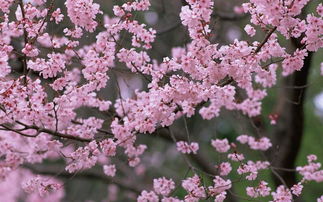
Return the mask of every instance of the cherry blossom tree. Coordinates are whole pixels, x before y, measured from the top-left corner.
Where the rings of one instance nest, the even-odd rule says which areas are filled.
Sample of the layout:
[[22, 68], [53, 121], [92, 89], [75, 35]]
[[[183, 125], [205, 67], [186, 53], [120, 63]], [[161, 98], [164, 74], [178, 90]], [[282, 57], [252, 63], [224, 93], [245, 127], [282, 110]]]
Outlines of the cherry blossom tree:
[[[323, 5], [316, 3], [314, 12], [306, 14], [304, 11], [310, 0], [250, 0], [236, 6], [232, 16], [220, 13], [213, 0], [172, 0], [182, 5], [179, 15], [180, 22], [156, 31], [140, 19], [140, 15], [147, 12], [154, 1], [144, 0], [115, 1], [109, 15], [102, 8], [106, 1], [80, 0], [66, 0], [63, 6], [52, 0], [0, 0], [0, 151], [1, 155], [0, 172], [0, 201], [63, 201], [68, 192], [64, 185], [78, 178], [96, 179], [127, 191], [128, 195], [125, 200], [174, 202], [179, 201], [229, 201], [246, 200], [286, 202], [300, 199], [307, 184], [313, 181], [319, 183], [323, 181], [323, 171], [317, 155], [308, 153], [306, 165], [294, 165], [300, 146], [304, 124], [303, 102], [312, 55], [323, 47]], [[214, 137], [192, 142], [187, 122], [191, 118], [197, 116], [206, 121], [223, 116], [224, 111], [233, 112], [250, 121], [256, 130], [254, 134], [241, 133], [236, 139]], [[183, 161], [187, 171], [185, 176], [165, 174], [160, 170], [147, 180], [134, 180], [133, 175], [151, 174], [144, 158], [156, 144], [151, 143], [165, 139]], [[278, 78], [285, 78], [291, 88], [282, 95], [298, 104], [283, 103], [279, 106], [286, 111], [281, 114], [272, 113], [269, 117], [275, 135], [270, 135], [263, 127], [261, 121], [263, 100], [269, 95], [268, 90], [276, 85]], [[234, 40], [230, 43], [217, 43], [214, 22], [219, 19], [234, 20], [248, 17], [244, 28], [249, 40]], [[155, 38], [179, 26], [183, 26], [187, 31], [188, 39], [181, 47], [173, 46], [171, 53], [159, 60], [154, 57]], [[130, 86], [122, 80], [132, 80], [126, 75], [137, 75], [141, 86]], [[269, 181], [263, 177], [262, 172], [269, 172], [275, 180]], [[244, 188], [244, 195], [236, 194], [233, 189], [237, 186]], [[184, 119], [184, 128], [175, 126]], [[116, 96], [102, 96], [102, 92], [112, 95], [115, 90]], [[205, 147], [210, 147], [212, 152], [202, 152]], [[259, 159], [252, 159], [250, 153], [258, 155]], [[317, 202], [323, 201], [323, 196], [317, 195]], [[110, 187], [109, 196], [117, 190]], [[123, 86], [133, 90], [127, 94]], [[287, 41], [293, 44], [294, 49], [289, 48]], [[149, 136], [153, 141], [141, 140]]]

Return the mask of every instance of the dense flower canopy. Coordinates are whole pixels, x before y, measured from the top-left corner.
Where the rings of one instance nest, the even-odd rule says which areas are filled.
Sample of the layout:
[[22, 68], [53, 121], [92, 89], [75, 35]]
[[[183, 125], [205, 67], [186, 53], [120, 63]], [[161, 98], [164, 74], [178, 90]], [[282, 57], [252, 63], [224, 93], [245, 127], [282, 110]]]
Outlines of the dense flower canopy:
[[[165, 57], [163, 62], [158, 62], [147, 53], [153, 46], [157, 32], [134, 18], [134, 13], [148, 10], [150, 6], [149, 0], [133, 0], [113, 7], [114, 17], [105, 16], [105, 22], [97, 21], [98, 16], [104, 14], [99, 4], [89, 0], [66, 0], [67, 15], [63, 15], [62, 9], [54, 7], [53, 1], [35, 0], [26, 3], [22, 1], [0, 0], [0, 152], [1, 156], [0, 173], [0, 190], [11, 189], [0, 197], [1, 201], [16, 201], [24, 191], [27, 196], [26, 201], [61, 201], [64, 195], [63, 183], [59, 179], [31, 173], [25, 165], [41, 163], [48, 159], [64, 158], [66, 164], [64, 169], [70, 173], [77, 173], [99, 165], [103, 173], [112, 178], [118, 173], [119, 168], [110, 161], [119, 152], [127, 156], [129, 167], [139, 167], [141, 160], [141, 156], [150, 145], [136, 143], [139, 134], [150, 134], [161, 128], [166, 128], [176, 143], [178, 153], [195, 155], [199, 149], [199, 142], [177, 141], [173, 135], [170, 126], [181, 117], [191, 117], [198, 112], [203, 119], [208, 120], [221, 115], [221, 109], [240, 111], [251, 118], [260, 114], [262, 101], [267, 95], [267, 89], [276, 84], [276, 77], [280, 74], [287, 76], [302, 69], [305, 59], [309, 53], [317, 51], [323, 47], [323, 5], [319, 3], [315, 13], [308, 14], [304, 20], [299, 17], [303, 9], [310, 0], [252, 0], [242, 4], [243, 11], [251, 15], [251, 22], [245, 26], [246, 33], [252, 38], [259, 27], [266, 33], [264, 40], [251, 42], [238, 40], [226, 45], [215, 44], [210, 41], [211, 31], [210, 22], [214, 4], [212, 0], [187, 0], [180, 13], [181, 23], [188, 29], [190, 41], [186, 46], [173, 48], [171, 57]], [[259, 171], [272, 168], [269, 161], [249, 161], [237, 148], [242, 145], [246, 145], [252, 150], [267, 151], [273, 145], [268, 137], [255, 137], [243, 134], [234, 143], [226, 139], [214, 139], [210, 141], [215, 153], [222, 153], [227, 159], [217, 166], [218, 174], [213, 177], [213, 184], [205, 188], [198, 174], [186, 178], [178, 185], [184, 188], [188, 194], [181, 199], [171, 196], [177, 185], [173, 180], [162, 176], [153, 180], [153, 190], [143, 190], [136, 200], [141, 201], [196, 201], [211, 198], [218, 202], [225, 200], [234, 181], [226, 177], [230, 172], [236, 172], [248, 181], [256, 181]], [[301, 196], [303, 185], [309, 181], [323, 182], [323, 171], [314, 154], [308, 157], [308, 165], [300, 166], [295, 169], [304, 177], [292, 187], [280, 186], [275, 189], [270, 188], [266, 181], [259, 181], [258, 185], [245, 187], [247, 195], [253, 198], [263, 197], [271, 195], [273, 201], [292, 201], [293, 196]], [[110, 81], [109, 72], [113, 71], [116, 63], [123, 63], [131, 72], [140, 74], [147, 84], [145, 89], [136, 91], [134, 96], [127, 98], [120, 97], [115, 100], [107, 100], [99, 97], [98, 92], [106, 87]], [[96, 116], [81, 118], [76, 111], [84, 106], [112, 114], [110, 122]], [[279, 41], [279, 37], [299, 39], [302, 47], [290, 53]], [[53, 35], [46, 30], [50, 23], [59, 24], [68, 19], [71, 25], [65, 28], [60, 35]], [[22, 62], [23, 72], [16, 76], [10, 62], [16, 59]], [[125, 47], [120, 44], [123, 32], [131, 33], [131, 47]], [[85, 45], [81, 42], [87, 33], [96, 33], [96, 38], [93, 43]], [[23, 39], [21, 48], [13, 46], [12, 41], [17, 38]], [[233, 162], [239, 162], [238, 169], [233, 169]], [[52, 51], [44, 55], [44, 48]], [[239, 96], [238, 91], [245, 93]]]

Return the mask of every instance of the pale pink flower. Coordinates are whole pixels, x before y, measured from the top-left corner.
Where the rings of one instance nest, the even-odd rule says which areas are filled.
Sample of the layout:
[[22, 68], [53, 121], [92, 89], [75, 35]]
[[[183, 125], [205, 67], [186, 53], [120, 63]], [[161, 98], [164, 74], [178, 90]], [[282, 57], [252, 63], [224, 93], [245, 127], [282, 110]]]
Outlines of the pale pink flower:
[[302, 193], [303, 185], [300, 183], [293, 185], [291, 189], [292, 193], [293, 194], [297, 196], [298, 196]]
[[232, 168], [230, 163], [228, 162], [222, 162], [219, 166], [215, 166], [219, 169], [220, 173], [221, 176], [225, 176], [227, 175], [231, 172]]
[[280, 185], [276, 190], [276, 192], [272, 192], [271, 195], [272, 195], [275, 202], [291, 202], [293, 200], [292, 195], [289, 189], [286, 188], [282, 185]]
[[199, 148], [198, 143], [194, 142], [189, 143], [184, 141], [180, 141], [176, 143], [177, 149], [179, 151], [185, 154], [189, 154], [191, 153], [196, 154]]
[[193, 197], [191, 198], [199, 199], [205, 197], [206, 195], [204, 188], [199, 184], [201, 183], [200, 179], [197, 175], [193, 175], [195, 176], [186, 179], [182, 181], [182, 187], [189, 193], [188, 197]]
[[115, 165], [105, 165], [103, 166], [104, 172], [107, 176], [109, 176], [114, 177], [116, 173], [116, 169]]
[[62, 12], [61, 11], [60, 8], [57, 8], [52, 14], [50, 20], [55, 20], [55, 21], [56, 24], [60, 23], [63, 19], [64, 15], [60, 13]]
[[173, 180], [171, 179], [167, 179], [164, 177], [162, 178], [154, 179], [153, 184], [154, 189], [155, 193], [160, 194], [164, 196], [168, 196], [175, 187], [175, 184]]
[[254, 137], [245, 135], [241, 135], [237, 137], [237, 142], [238, 140], [241, 144], [245, 144], [247, 143], [251, 149], [256, 150], [260, 150], [265, 151], [269, 149], [272, 145], [272, 144], [269, 139], [270, 138], [264, 137], [263, 137], [259, 139], [255, 139]]
[[268, 196], [270, 193], [271, 188], [267, 186], [268, 184], [267, 182], [263, 181], [261, 181], [257, 187], [247, 187], [246, 189], [247, 195], [253, 198], [262, 197]]
[[244, 29], [249, 36], [253, 37], [256, 33], [256, 32], [255, 28], [248, 24], [247, 24]]
[[142, 191], [140, 196], [137, 199], [138, 202], [158, 202], [159, 200], [158, 196], [155, 194], [156, 193], [152, 191], [148, 192], [144, 190], [145, 191]]
[[224, 192], [232, 187], [232, 183], [231, 180], [225, 180], [222, 178], [218, 176], [215, 176], [214, 181], [213, 179], [214, 184], [213, 186], [209, 186], [208, 188], [208, 192], [211, 196], [215, 196]]
[[212, 140], [211, 145], [212, 143], [212, 145], [216, 150], [217, 151], [221, 153], [223, 153], [227, 152], [230, 148], [230, 147], [229, 143], [227, 139], [219, 140], [221, 139], [215, 139], [217, 140]]
[[228, 158], [232, 160], [233, 161], [238, 161], [236, 162], [244, 160], [245, 158], [243, 154], [235, 153], [230, 153], [229, 155], [228, 153]]
[[30, 57], [34, 57], [38, 56], [39, 52], [39, 50], [34, 46], [30, 44], [26, 44], [24, 48], [23, 47], [22, 51], [26, 56]]

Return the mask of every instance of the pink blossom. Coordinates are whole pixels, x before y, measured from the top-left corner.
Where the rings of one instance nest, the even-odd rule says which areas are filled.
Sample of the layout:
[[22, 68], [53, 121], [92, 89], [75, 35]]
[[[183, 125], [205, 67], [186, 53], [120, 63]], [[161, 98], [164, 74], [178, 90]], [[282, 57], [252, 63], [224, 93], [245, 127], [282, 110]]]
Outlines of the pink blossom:
[[0, 54], [0, 78], [2, 78], [9, 74], [11, 71], [11, 69], [8, 63], [9, 58], [7, 54], [7, 53], [1, 51]]
[[261, 181], [257, 187], [247, 187], [246, 189], [247, 195], [248, 195], [253, 198], [256, 198], [261, 196], [262, 197], [268, 196], [270, 193], [271, 188], [267, 186], [268, 184], [267, 182], [263, 181]]
[[179, 151], [185, 154], [189, 154], [191, 153], [196, 154], [199, 148], [198, 143], [194, 142], [188, 143], [189, 142], [180, 141], [176, 143], [177, 149]]
[[[303, 38], [302, 42], [307, 44], [306, 45], [307, 50], [312, 51], [317, 51], [318, 49], [323, 47], [323, 40], [321, 36], [321, 34], [323, 31], [322, 24], [323, 26], [322, 15], [321, 17], [317, 17], [312, 14], [308, 14], [306, 20], [308, 24], [306, 27], [305, 37]], [[320, 10], [321, 4], [319, 5], [318, 6], [319, 12]]]
[[248, 35], [252, 37], [253, 36], [256, 34], [256, 29], [255, 31], [254, 27], [250, 26], [252, 25], [247, 24], [244, 29]]
[[304, 59], [308, 54], [306, 50], [299, 50], [297, 49], [291, 57], [291, 55], [287, 55], [282, 64], [283, 70], [283, 75], [286, 76], [294, 72], [294, 71], [298, 71], [302, 68], [304, 63], [303, 61]]
[[230, 163], [228, 162], [222, 162], [219, 166], [215, 166], [219, 169], [220, 173], [221, 176], [225, 176], [227, 175], [231, 172], [232, 168]]
[[109, 176], [114, 177], [116, 173], [116, 169], [115, 165], [105, 165], [103, 166], [104, 172], [107, 176]]
[[14, 1], [15, 0], [1, 0], [0, 3], [0, 10], [5, 13], [9, 13], [9, 9], [12, 4]]
[[322, 182], [323, 180], [323, 169], [319, 170], [321, 167], [321, 163], [315, 162], [317, 160], [317, 156], [315, 155], [307, 155], [308, 165], [296, 167], [297, 172], [298, 172], [302, 175], [305, 180], [311, 181]]
[[51, 181], [53, 180], [45, 179], [44, 177], [38, 176], [34, 178], [32, 178], [23, 183], [23, 188], [27, 193], [38, 192], [39, 195], [43, 197], [44, 196], [48, 194], [52, 191], [54, 192], [62, 187], [62, 185], [58, 183], [54, 182]]
[[226, 194], [228, 193], [224, 191], [224, 192], [219, 193], [221, 194], [216, 195], [215, 200], [217, 202], [223, 202], [226, 198]]
[[55, 20], [56, 25], [57, 24], [60, 23], [63, 19], [64, 15], [60, 13], [62, 12], [61, 11], [60, 8], [58, 8], [52, 13], [51, 18], [51, 20]]
[[26, 56], [30, 57], [34, 57], [38, 56], [39, 52], [39, 50], [37, 48], [30, 44], [26, 44], [24, 48], [23, 47], [22, 51]]
[[218, 176], [215, 176], [215, 179], [213, 180], [214, 184], [213, 186], [209, 186], [208, 189], [208, 191], [211, 196], [215, 196], [224, 192], [232, 187], [232, 185], [231, 180], [225, 180], [222, 178]]
[[159, 200], [158, 196], [155, 194], [156, 193], [152, 191], [148, 192], [144, 190], [145, 191], [142, 191], [140, 196], [137, 199], [138, 202], [158, 202]]
[[182, 181], [182, 187], [190, 194], [185, 197], [191, 198], [193, 200], [197, 200], [205, 197], [206, 195], [204, 188], [201, 186], [200, 185], [201, 182], [199, 177], [197, 175], [193, 175], [195, 176], [186, 179]]
[[249, 136], [247, 135], [241, 135], [239, 136], [235, 139], [241, 143], [241, 144], [245, 144], [249, 142]]
[[66, 28], [63, 30], [66, 36], [70, 36], [74, 38], [81, 38], [83, 34], [83, 32], [81, 28], [77, 27], [76, 26], [74, 30], [69, 30], [71, 29]]
[[323, 4], [321, 3], [317, 6], [316, 11], [320, 16], [323, 16]]
[[242, 14], [244, 11], [242, 7], [240, 6], [235, 6], [233, 10], [234, 10], [234, 12], [238, 14]]
[[163, 202], [182, 202], [184, 201], [173, 197], [165, 197], [160, 201]]
[[115, 156], [116, 152], [116, 148], [117, 144], [111, 139], [106, 139], [100, 142], [100, 146], [102, 150], [103, 154], [104, 154], [108, 156]]
[[260, 150], [265, 151], [269, 149], [272, 145], [270, 141], [267, 137], [263, 137], [257, 140], [253, 137], [245, 135], [241, 135], [237, 137], [237, 142], [238, 140], [241, 144], [245, 144], [247, 143], [251, 149], [256, 150]]
[[164, 196], [168, 196], [175, 187], [175, 184], [172, 179], [167, 179], [164, 177], [162, 178], [154, 179], [153, 184], [154, 189], [155, 193], [160, 194]]
[[307, 159], [309, 163], [317, 160], [317, 156], [313, 154], [310, 155], [309, 156], [308, 154]]
[[271, 125], [275, 125], [276, 124], [279, 117], [279, 115], [274, 113], [275, 114], [271, 114], [269, 115], [270, 123]]
[[276, 190], [276, 192], [272, 192], [271, 194], [272, 194], [274, 201], [281, 202], [291, 202], [293, 200], [291, 192], [286, 188], [282, 185], [280, 185]]
[[[46, 0], [32, 0], [24, 1], [0, 0], [0, 58], [0, 188], [2, 201], [17, 201], [23, 197], [27, 201], [62, 201], [64, 192], [61, 182], [52, 177], [36, 176], [21, 166], [53, 160], [64, 163], [65, 170], [70, 173], [80, 172], [101, 165], [105, 174], [112, 177], [119, 173], [114, 164], [110, 164], [110, 157], [128, 159], [129, 168], [142, 176], [150, 166], [144, 164], [150, 157], [144, 153], [149, 147], [146, 141], [137, 140], [147, 133], [158, 133], [161, 128], [170, 126], [183, 116], [192, 117], [199, 113], [202, 119], [209, 120], [222, 115], [224, 110], [237, 112], [249, 117], [261, 115], [263, 101], [267, 96], [268, 89], [276, 84], [280, 74], [286, 76], [302, 69], [309, 51], [316, 52], [323, 47], [322, 28], [323, 7], [321, 3], [303, 19], [300, 15], [310, 0], [249, 0], [234, 9], [238, 17], [245, 11], [251, 19], [244, 28], [248, 36], [254, 36], [257, 30], [264, 32], [264, 38], [257, 41], [235, 40], [228, 44], [215, 43], [213, 34], [218, 31], [213, 25], [213, 15], [221, 15], [212, 0], [186, 0], [186, 4], [180, 8], [179, 21], [188, 32], [188, 37], [183, 46], [173, 48], [167, 58], [159, 58], [154, 54], [157, 31], [142, 23], [142, 11], [148, 11], [152, 1], [146, 0], [129, 1], [108, 6], [117, 17], [110, 18], [100, 10], [102, 2], [90, 0], [65, 0], [66, 9], [58, 8], [56, 4], [46, 5]], [[218, 153], [225, 153], [232, 149], [228, 155], [221, 155], [216, 167], [220, 176], [214, 176], [213, 184], [205, 186], [198, 169], [193, 177], [183, 179], [181, 185], [187, 193], [182, 199], [168, 196], [176, 188], [173, 180], [161, 177], [154, 180], [154, 191], [142, 191], [137, 201], [157, 201], [170, 202], [207, 200], [210, 195], [217, 201], [223, 201], [234, 181], [229, 179], [233, 164], [238, 164], [237, 173], [247, 180], [255, 180], [271, 165], [266, 161], [251, 161], [241, 152], [239, 147], [225, 139], [215, 139], [210, 143]], [[300, 196], [305, 181], [323, 182], [323, 171], [316, 155], [308, 155], [307, 164], [295, 168], [302, 178], [301, 182], [289, 188], [280, 185], [272, 194], [274, 201], [291, 201], [293, 195]], [[247, 144], [251, 150], [267, 151], [273, 145], [267, 137], [257, 138], [242, 134], [236, 140], [242, 144]], [[252, 197], [268, 196], [271, 192], [268, 183], [261, 180], [258, 186], [247, 185], [247, 194]], [[198, 142], [178, 141], [176, 145], [179, 152], [195, 155], [201, 146]], [[288, 48], [281, 39], [298, 39], [302, 47], [294, 51]], [[125, 97], [119, 85], [122, 79], [126, 80], [130, 93]], [[128, 84], [128, 74], [138, 78], [140, 85]], [[269, 117], [272, 124], [277, 123], [277, 117], [273, 114]], [[116, 94], [110, 90], [115, 87], [121, 92]], [[22, 67], [23, 71], [16, 71], [17, 64]], [[62, 25], [63, 20], [72, 24]], [[116, 73], [117, 79], [110, 77]], [[119, 72], [121, 66], [126, 69]]]
[[74, 24], [83, 28], [88, 31], [93, 32], [97, 25], [97, 23], [95, 20], [97, 14], [101, 13], [100, 9], [100, 5], [96, 3], [93, 3], [93, 0], [67, 0], [65, 3], [67, 10], [68, 16]]
[[233, 161], [241, 161], [245, 159], [244, 155], [243, 154], [235, 153], [230, 153], [229, 155], [228, 153], [228, 158], [232, 160]]
[[270, 164], [266, 161], [259, 161], [255, 162], [251, 161], [248, 161], [247, 164], [243, 164], [238, 167], [237, 171], [239, 175], [245, 174], [249, 174], [246, 177], [247, 180], [255, 180], [257, 178], [259, 170], [266, 169], [267, 169]]
[[303, 187], [304, 186], [300, 183], [293, 185], [291, 189], [292, 193], [293, 194], [297, 196], [299, 196], [301, 194]]
[[212, 143], [212, 145], [216, 150], [217, 152], [224, 153], [229, 151], [230, 147], [229, 143], [227, 139], [219, 140], [221, 139], [215, 139], [217, 140], [212, 140], [211, 145]]
[[[56, 77], [58, 73], [62, 72], [66, 65], [65, 57], [67, 57], [65, 55], [57, 53], [47, 54], [48, 58], [48, 60], [42, 59], [37, 58], [36, 60], [32, 61], [28, 61], [28, 67], [33, 70], [36, 71], [40, 72], [44, 79], [49, 78]], [[33, 56], [28, 55], [31, 57]]]
[[113, 9], [114, 14], [119, 17], [123, 16], [124, 14], [125, 16], [125, 12], [121, 7], [117, 6], [114, 6]]
[[93, 167], [96, 163], [98, 159], [98, 156], [100, 153], [97, 147], [98, 147], [97, 143], [95, 141], [91, 141], [87, 146], [83, 147], [79, 147], [77, 150], [70, 154], [70, 158], [71, 160], [69, 164], [65, 169], [70, 173], [80, 170]]

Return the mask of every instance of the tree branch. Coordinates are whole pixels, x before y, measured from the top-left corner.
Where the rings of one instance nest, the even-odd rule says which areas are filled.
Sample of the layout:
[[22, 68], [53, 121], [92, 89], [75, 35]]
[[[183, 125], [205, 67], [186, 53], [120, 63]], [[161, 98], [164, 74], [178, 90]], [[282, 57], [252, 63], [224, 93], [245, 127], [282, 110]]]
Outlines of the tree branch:
[[19, 121], [15, 121], [19, 124], [25, 127], [25, 129], [33, 129], [37, 131], [39, 133], [43, 132], [53, 136], [63, 138], [79, 141], [84, 142], [89, 142], [93, 140], [91, 139], [87, 139], [75, 136], [54, 131], [49, 129], [41, 128], [35, 125], [28, 125]]
[[129, 182], [128, 180], [122, 179], [115, 177], [109, 177], [103, 174], [100, 174], [96, 172], [92, 171], [83, 171], [79, 173], [69, 173], [65, 171], [61, 172], [58, 171], [62, 168], [59, 166], [49, 166], [39, 165], [35, 166], [31, 165], [25, 165], [22, 167], [24, 167], [30, 170], [34, 173], [37, 174], [54, 176], [60, 178], [64, 178], [69, 179], [74, 177], [100, 181], [107, 184], [114, 184], [120, 187], [120, 188], [134, 192], [138, 194], [143, 190], [148, 188], [142, 186], [139, 184], [134, 184]]
[[[302, 71], [297, 71], [292, 75], [284, 79], [284, 84], [291, 86], [305, 86], [302, 88], [283, 88], [280, 94], [281, 94], [280, 99], [278, 103], [277, 110], [280, 117], [276, 128], [274, 132], [274, 145], [278, 145], [274, 149], [278, 148], [279, 155], [272, 157], [274, 159], [273, 164], [274, 166], [283, 168], [292, 169], [295, 167], [295, 162], [300, 149], [304, 130], [304, 103], [307, 86], [310, 67], [311, 65], [312, 53], [308, 53], [308, 55], [304, 61], [304, 65], [301, 70]], [[282, 177], [286, 182], [288, 186], [291, 186], [297, 182], [296, 176], [296, 172], [291, 172], [277, 171]], [[298, 48], [302, 45], [295, 39], [293, 39], [293, 44]]]
[[[23, 23], [22, 22], [23, 28], [24, 41], [24, 45], [25, 47], [28, 43], [28, 34], [25, 27], [25, 20], [26, 20], [24, 7], [23, 0], [19, 0], [19, 6], [21, 10], [22, 15], [22, 19]], [[22, 59], [23, 66], [24, 82], [25, 85], [27, 85], [27, 76], [28, 72], [27, 65], [27, 57], [24, 53]]]

